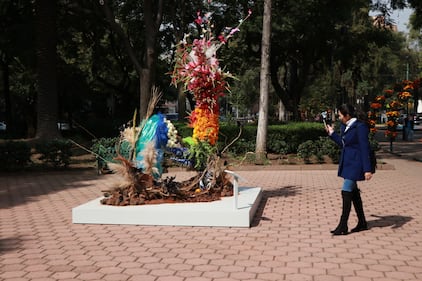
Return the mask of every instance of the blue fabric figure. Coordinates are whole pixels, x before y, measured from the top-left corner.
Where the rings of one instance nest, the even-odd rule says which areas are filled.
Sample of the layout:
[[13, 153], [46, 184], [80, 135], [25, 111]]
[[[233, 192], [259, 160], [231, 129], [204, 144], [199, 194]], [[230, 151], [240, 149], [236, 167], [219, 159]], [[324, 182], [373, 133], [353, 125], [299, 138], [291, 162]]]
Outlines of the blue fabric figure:
[[151, 116], [146, 122], [138, 139], [136, 146], [136, 167], [143, 170], [143, 157], [142, 152], [148, 142], [154, 141], [157, 154], [156, 165], [154, 166], [158, 169], [158, 174], [154, 174], [154, 177], [157, 178], [161, 176], [163, 170], [162, 165], [163, 158], [164, 154], [164, 150], [167, 144], [168, 140], [167, 134], [168, 130], [166, 123], [164, 121], [164, 116], [160, 113]]

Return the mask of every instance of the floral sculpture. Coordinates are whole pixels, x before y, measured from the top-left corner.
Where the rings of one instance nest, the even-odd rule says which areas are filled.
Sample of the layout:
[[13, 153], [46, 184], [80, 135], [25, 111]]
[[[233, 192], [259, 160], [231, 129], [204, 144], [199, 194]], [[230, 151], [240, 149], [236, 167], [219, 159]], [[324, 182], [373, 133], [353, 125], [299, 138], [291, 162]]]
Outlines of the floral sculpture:
[[207, 12], [204, 16], [198, 11], [195, 22], [201, 30], [201, 36], [188, 43], [189, 35], [185, 35], [185, 37], [178, 46], [175, 65], [172, 75], [172, 83], [175, 85], [182, 83], [185, 90], [192, 93], [196, 104], [194, 109], [189, 116], [189, 124], [193, 129], [193, 133], [191, 147], [192, 155], [196, 155], [195, 164], [195, 168], [204, 169], [204, 163], [209, 155], [213, 153], [216, 144], [218, 139], [219, 127], [219, 98], [223, 96], [228, 87], [227, 78], [234, 77], [228, 72], [223, 71], [219, 64], [217, 53], [218, 49], [223, 45], [238, 31], [241, 24], [251, 15], [250, 9], [246, 18], [240, 21], [237, 27], [233, 28], [226, 28], [217, 38], [213, 35], [212, 28], [212, 14]]
[[[136, 127], [136, 111], [131, 125], [121, 132], [120, 141], [117, 145], [119, 151], [114, 163], [109, 163], [110, 168], [121, 175], [122, 180], [118, 187], [105, 191], [105, 198], [100, 202], [110, 205], [133, 205], [164, 202], [197, 202], [218, 200], [223, 196], [233, 195], [233, 185], [227, 178], [225, 170], [216, 157], [216, 146], [219, 130], [219, 105], [218, 100], [228, 88], [227, 78], [232, 77], [229, 73], [222, 70], [216, 55], [218, 49], [232, 36], [236, 33], [244, 20], [235, 28], [228, 28], [215, 40], [211, 31], [211, 12], [202, 16], [198, 11], [198, 16], [195, 22], [202, 30], [202, 37], [187, 44], [187, 35], [178, 48], [176, 62], [172, 77], [173, 84], [183, 83], [185, 89], [193, 94], [196, 105], [189, 118], [189, 123], [193, 130], [193, 136], [183, 142], [190, 146], [189, 153], [185, 153], [187, 149], [177, 141], [177, 131], [171, 122], [158, 113], [153, 114], [155, 106], [162, 95], [154, 89], [147, 113], [141, 123]], [[163, 160], [165, 150], [179, 157], [190, 157], [188, 163], [192, 163], [198, 174], [185, 182], [176, 182], [174, 177], [161, 180], [163, 170], [161, 164]], [[246, 18], [250, 16], [250, 10]]]

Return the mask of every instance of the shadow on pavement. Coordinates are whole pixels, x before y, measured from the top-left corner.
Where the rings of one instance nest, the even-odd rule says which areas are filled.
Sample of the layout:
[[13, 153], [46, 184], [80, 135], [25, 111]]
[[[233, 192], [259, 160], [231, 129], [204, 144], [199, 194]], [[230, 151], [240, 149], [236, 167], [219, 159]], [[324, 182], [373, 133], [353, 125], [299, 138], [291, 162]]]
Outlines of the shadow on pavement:
[[390, 227], [394, 229], [399, 228], [413, 219], [412, 217], [395, 215], [385, 216], [371, 215], [371, 217], [374, 217], [378, 219], [368, 221], [368, 226], [369, 228], [378, 227]]
[[51, 172], [53, 171], [22, 173], [12, 173], [0, 175], [0, 182], [3, 182], [0, 186], [0, 209], [5, 208], [9, 208], [30, 202], [39, 201], [38, 197], [68, 189], [90, 187], [92, 182], [97, 181], [99, 177], [95, 171], [91, 169], [82, 171], [78, 170]]
[[5, 253], [9, 251], [15, 251], [15, 250], [20, 248], [22, 244], [22, 240], [18, 238], [4, 238], [0, 239], [0, 254], [3, 253]]
[[274, 197], [285, 197], [294, 196], [298, 194], [298, 191], [299, 187], [295, 186], [287, 186], [276, 189], [270, 190], [264, 190], [262, 193], [262, 198], [255, 214], [253, 219], [251, 223], [251, 227], [255, 227], [258, 226], [260, 221], [262, 220], [267, 221], [271, 221], [271, 219], [264, 216], [263, 217], [263, 212], [267, 203], [268, 199]]

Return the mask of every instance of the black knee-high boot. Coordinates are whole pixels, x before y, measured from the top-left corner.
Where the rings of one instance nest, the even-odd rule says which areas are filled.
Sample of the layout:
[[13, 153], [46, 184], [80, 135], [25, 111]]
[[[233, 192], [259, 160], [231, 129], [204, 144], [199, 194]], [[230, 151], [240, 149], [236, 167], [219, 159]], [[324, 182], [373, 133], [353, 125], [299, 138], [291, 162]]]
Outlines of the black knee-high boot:
[[362, 201], [360, 194], [360, 190], [357, 188], [355, 188], [352, 193], [352, 200], [358, 219], [358, 223], [356, 227], [351, 230], [351, 232], [357, 232], [361, 231], [366, 230], [368, 229], [367, 222], [364, 213]]
[[351, 208], [352, 200], [352, 192], [342, 191], [342, 213], [339, 224], [336, 228], [330, 232], [334, 235], [344, 235], [348, 234], [348, 220]]

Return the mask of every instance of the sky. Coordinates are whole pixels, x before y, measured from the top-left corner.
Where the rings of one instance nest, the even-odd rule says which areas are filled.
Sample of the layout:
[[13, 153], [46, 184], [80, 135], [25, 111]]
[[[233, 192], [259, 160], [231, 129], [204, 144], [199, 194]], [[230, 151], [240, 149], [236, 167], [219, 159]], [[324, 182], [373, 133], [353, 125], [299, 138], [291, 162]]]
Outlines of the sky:
[[412, 10], [407, 8], [402, 10], [397, 10], [393, 12], [392, 17], [398, 27], [398, 31], [404, 32], [408, 32], [408, 28], [406, 26], [408, 23], [410, 14], [412, 13]]

